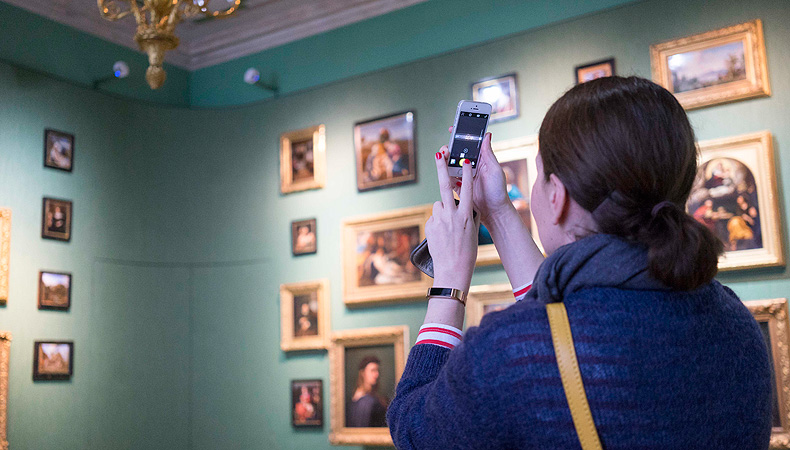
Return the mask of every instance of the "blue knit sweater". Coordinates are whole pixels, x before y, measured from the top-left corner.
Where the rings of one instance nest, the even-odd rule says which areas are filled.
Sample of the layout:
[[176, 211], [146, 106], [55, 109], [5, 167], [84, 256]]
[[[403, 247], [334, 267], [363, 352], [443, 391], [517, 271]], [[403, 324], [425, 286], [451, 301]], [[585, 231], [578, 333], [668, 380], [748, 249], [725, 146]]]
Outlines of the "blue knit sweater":
[[645, 250], [610, 237], [586, 239], [552, 255], [540, 268], [530, 297], [503, 311], [486, 314], [480, 326], [469, 329], [460, 345], [452, 350], [428, 344], [414, 346], [386, 417], [395, 443], [399, 449], [465, 449], [469, 448], [580, 449], [560, 379], [545, 308], [545, 302], [560, 299], [566, 304], [586, 394], [604, 449], [686, 449], [695, 448], [751, 450], [768, 448], [771, 428], [771, 370], [765, 342], [753, 317], [733, 292], [715, 281], [692, 292], [669, 291], [647, 275]]

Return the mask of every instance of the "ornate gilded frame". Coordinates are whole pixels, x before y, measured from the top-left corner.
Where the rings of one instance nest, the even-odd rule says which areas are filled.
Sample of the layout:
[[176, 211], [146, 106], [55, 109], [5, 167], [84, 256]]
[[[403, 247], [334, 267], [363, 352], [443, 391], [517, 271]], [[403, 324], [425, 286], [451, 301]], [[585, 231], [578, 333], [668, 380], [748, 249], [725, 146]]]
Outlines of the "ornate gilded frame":
[[331, 431], [329, 440], [332, 445], [363, 445], [392, 446], [393, 442], [388, 429], [384, 427], [380, 428], [353, 428], [345, 426], [345, 347], [358, 347], [394, 344], [395, 366], [395, 382], [397, 386], [404, 369], [409, 338], [409, 330], [407, 326], [392, 326], [340, 331], [333, 333], [329, 351], [330, 367], [331, 413]]
[[393, 302], [412, 299], [424, 299], [425, 294], [432, 284], [432, 279], [423, 273], [419, 272], [419, 280], [395, 285], [391, 284], [376, 286], [359, 286], [357, 245], [356, 241], [358, 232], [374, 232], [419, 225], [419, 240], [425, 239], [425, 224], [432, 213], [432, 205], [419, 206], [352, 218], [344, 220], [341, 227], [343, 247], [342, 261], [343, 269], [343, 299], [345, 304], [349, 306], [361, 306], [385, 302]]
[[757, 188], [761, 218], [761, 232], [764, 246], [760, 249], [728, 251], [719, 259], [719, 270], [724, 271], [764, 267], [784, 266], [785, 262], [781, 232], [781, 218], [777, 188], [772, 137], [769, 130], [736, 136], [699, 142], [700, 156], [699, 164], [701, 165], [714, 158], [727, 157], [733, 158], [745, 164], [754, 175]]
[[[330, 304], [329, 299], [330, 291], [328, 278], [319, 280], [295, 283], [281, 284], [280, 289], [281, 331], [281, 350], [288, 351], [322, 349], [327, 349], [330, 341]], [[318, 334], [314, 336], [304, 336], [296, 337], [294, 327], [294, 296], [305, 294], [317, 291], [318, 307]]]
[[[354, 124], [354, 148], [357, 182], [357, 188], [359, 192], [390, 187], [410, 183], [416, 182], [417, 178], [417, 149], [416, 136], [417, 132], [416, 125], [416, 113], [414, 109], [410, 110], [364, 120]], [[408, 173], [397, 177], [373, 181], [364, 181], [364, 177], [366, 162], [362, 160], [363, 140], [362, 128], [371, 126], [382, 127], [377, 123], [387, 120], [402, 117], [410, 126], [411, 137], [409, 147], [401, 149], [404, 154], [408, 155]]]
[[484, 315], [484, 308], [488, 305], [494, 304], [515, 303], [515, 299], [511, 284], [497, 284], [495, 285], [488, 285], [472, 286], [467, 298], [466, 311], [466, 328], [479, 325]]
[[7, 439], [7, 417], [9, 390], [9, 367], [10, 345], [12, 338], [12, 333], [5, 331], [0, 331], [0, 450], [8, 450], [9, 446]]
[[699, 50], [739, 41], [744, 42], [744, 57], [746, 65], [746, 79], [674, 94], [682, 105], [689, 110], [718, 104], [771, 95], [768, 74], [766, 53], [761, 20], [757, 19], [748, 22], [657, 44], [650, 46], [652, 80], [673, 92], [672, 76], [668, 66], [668, 57], [676, 54]]
[[[325, 128], [323, 124], [308, 128], [289, 132], [282, 134], [280, 140], [280, 175], [281, 191], [283, 194], [314, 189], [320, 189], [325, 186], [326, 178], [326, 151]], [[293, 181], [292, 158], [292, 143], [310, 139], [311, 137], [313, 141], [313, 179]]]
[[11, 210], [7, 208], [0, 208], [0, 305], [6, 305], [9, 295], [10, 263], [10, 251], [11, 229]]
[[770, 350], [773, 362], [781, 426], [773, 428], [770, 443], [770, 449], [790, 449], [790, 331], [788, 327], [788, 300], [784, 298], [766, 300], [748, 301], [744, 303], [757, 321], [768, 323], [770, 339]]
[[479, 93], [481, 89], [504, 82], [509, 85], [512, 93], [512, 97], [514, 108], [510, 111], [506, 111], [498, 113], [492, 113], [490, 117], [489, 123], [494, 123], [517, 118], [519, 115], [519, 102], [517, 76], [516, 72], [500, 76], [481, 79], [473, 83], [471, 87], [473, 101], [487, 101], [480, 97]]

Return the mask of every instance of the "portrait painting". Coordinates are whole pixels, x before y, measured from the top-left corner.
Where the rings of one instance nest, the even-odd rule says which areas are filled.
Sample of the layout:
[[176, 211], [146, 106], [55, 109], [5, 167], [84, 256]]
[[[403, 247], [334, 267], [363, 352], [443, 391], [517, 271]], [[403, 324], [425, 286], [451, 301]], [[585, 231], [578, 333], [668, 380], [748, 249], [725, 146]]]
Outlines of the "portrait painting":
[[577, 66], [575, 69], [576, 84], [580, 84], [589, 81], [600, 78], [612, 76], [616, 75], [615, 68], [615, 60], [613, 58]]
[[329, 441], [337, 445], [392, 445], [386, 421], [386, 411], [395, 394], [395, 389], [405, 366], [406, 347], [408, 340], [408, 328], [403, 326], [341, 331], [334, 333], [330, 350], [330, 372], [332, 391], [332, 433]]
[[44, 166], [65, 171], [71, 172], [73, 168], [74, 152], [74, 136], [67, 133], [46, 128], [44, 140]]
[[57, 341], [59, 342], [44, 341], [46, 342], [35, 342], [34, 347], [34, 361], [33, 380], [37, 381], [44, 380], [68, 380], [72, 377], [73, 371], [74, 346], [73, 342]]
[[719, 263], [719, 270], [727, 270], [784, 265], [780, 228], [771, 133], [761, 132], [732, 138], [700, 142], [700, 163], [687, 205], [688, 213], [717, 236], [724, 245], [725, 253]]
[[482, 319], [485, 315], [492, 312], [504, 310], [515, 303], [515, 299], [512, 288], [510, 284], [499, 284], [495, 285], [490, 285], [472, 286], [467, 298], [466, 315], [466, 328], [474, 326], [479, 326]]
[[675, 94], [686, 110], [751, 98], [770, 95], [765, 48], [763, 38], [762, 22], [758, 19], [753, 21], [651, 46], [651, 61], [653, 80]]
[[38, 309], [67, 310], [70, 308], [71, 289], [71, 283], [72, 275], [68, 273], [64, 273], [41, 271], [39, 274], [39, 286]]
[[416, 171], [415, 116], [414, 111], [405, 112], [356, 123], [354, 127], [355, 148], [357, 175], [357, 186], [359, 191], [392, 186], [416, 181]]
[[517, 75], [514, 73], [503, 76], [479, 80], [472, 84], [472, 97], [474, 101], [489, 103], [492, 107], [492, 112], [488, 122], [492, 123], [517, 118], [519, 114]]
[[316, 231], [317, 233], [317, 220], [315, 218], [303, 220], [295, 221], [291, 222], [292, 234], [292, 253], [294, 256], [310, 254], [315, 254], [317, 251]]
[[0, 330], [0, 449], [7, 450], [9, 445], [7, 437], [8, 411], [9, 385], [9, 375], [10, 347], [12, 336], [10, 332]]
[[424, 226], [433, 209], [428, 205], [373, 215], [349, 219], [343, 222], [343, 252], [344, 302], [351, 306], [382, 302], [422, 298], [430, 285], [430, 278], [425, 275], [410, 262], [411, 251], [424, 239]]
[[280, 286], [281, 319], [281, 349], [285, 351], [327, 349], [329, 342], [330, 315], [328, 298], [329, 294], [329, 281], [325, 279], [319, 280], [285, 284]]
[[65, 241], [69, 241], [71, 237], [71, 233], [73, 206], [71, 201], [49, 198], [43, 198], [42, 229], [42, 238]]
[[283, 194], [321, 188], [325, 186], [326, 170], [325, 137], [325, 125], [319, 125], [310, 128], [284, 133], [280, 139], [280, 162], [281, 190]]
[[7, 208], [0, 208], [0, 305], [7, 304], [9, 293], [10, 269], [10, 251], [11, 229], [11, 210]]
[[323, 380], [315, 379], [317, 380], [291, 380], [291, 387], [292, 409], [292, 425], [295, 427], [322, 427], [324, 423], [323, 418], [323, 410], [324, 406], [323, 399]]

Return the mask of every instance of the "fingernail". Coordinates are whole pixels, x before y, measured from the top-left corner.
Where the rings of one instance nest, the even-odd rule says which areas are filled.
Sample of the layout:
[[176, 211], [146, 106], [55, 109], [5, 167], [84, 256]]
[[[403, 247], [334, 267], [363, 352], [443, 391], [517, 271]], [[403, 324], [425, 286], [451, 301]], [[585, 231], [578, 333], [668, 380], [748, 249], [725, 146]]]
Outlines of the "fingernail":
[[460, 182], [456, 182], [456, 186], [461, 187], [462, 185], [462, 183]]
[[464, 162], [466, 164], [470, 164], [470, 160], [469, 159], [465, 159]]
[[440, 158], [440, 154], [438, 151], [435, 155], [436, 159], [438, 160]]

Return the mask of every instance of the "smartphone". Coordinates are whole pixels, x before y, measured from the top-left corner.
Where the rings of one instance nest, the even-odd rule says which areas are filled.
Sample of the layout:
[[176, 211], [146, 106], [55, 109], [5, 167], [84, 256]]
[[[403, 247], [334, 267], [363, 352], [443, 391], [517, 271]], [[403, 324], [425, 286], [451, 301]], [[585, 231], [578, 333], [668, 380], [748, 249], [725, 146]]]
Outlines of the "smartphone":
[[465, 159], [470, 160], [473, 174], [475, 176], [481, 146], [487, 127], [492, 108], [489, 103], [462, 100], [458, 105], [453, 126], [453, 132], [449, 142], [450, 154], [448, 160], [448, 171], [450, 176], [457, 177], [462, 177], [462, 169], [461, 162]]

